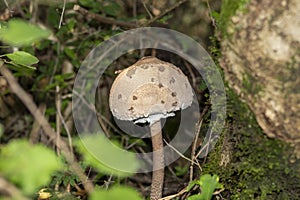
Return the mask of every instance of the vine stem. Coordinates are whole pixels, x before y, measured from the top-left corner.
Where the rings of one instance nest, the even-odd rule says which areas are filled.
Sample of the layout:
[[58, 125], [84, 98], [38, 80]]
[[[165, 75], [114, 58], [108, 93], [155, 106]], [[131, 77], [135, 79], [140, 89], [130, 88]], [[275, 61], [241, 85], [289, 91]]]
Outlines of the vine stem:
[[160, 120], [159, 120], [150, 125], [151, 136], [152, 140], [153, 156], [153, 169], [152, 180], [150, 196], [150, 200], [157, 200], [161, 198], [162, 196], [163, 185], [164, 179], [164, 154], [163, 150], [162, 129]]

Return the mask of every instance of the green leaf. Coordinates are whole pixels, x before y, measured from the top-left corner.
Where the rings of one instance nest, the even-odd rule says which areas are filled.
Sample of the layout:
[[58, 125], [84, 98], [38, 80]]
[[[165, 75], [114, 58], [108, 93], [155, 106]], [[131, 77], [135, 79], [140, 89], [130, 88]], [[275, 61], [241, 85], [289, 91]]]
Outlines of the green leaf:
[[142, 200], [141, 196], [133, 189], [128, 187], [122, 186], [116, 186], [109, 190], [97, 189], [93, 191], [90, 195], [89, 200], [110, 200], [108, 199], [115, 200], [122, 200], [126, 199], [135, 200]]
[[204, 200], [201, 196], [200, 194], [195, 194], [197, 195], [193, 195], [188, 198], [188, 200]]
[[35, 67], [27, 66], [24, 67], [23, 65], [19, 65], [12, 62], [5, 62], [7, 63], [7, 67], [12, 70], [17, 71], [14, 74], [15, 77], [24, 76], [28, 76], [32, 75], [33, 71], [37, 69]]
[[[32, 70], [36, 70], [36, 68], [30, 65], [38, 63], [39, 60], [34, 56], [26, 52], [22, 51], [16, 51], [16, 52], [8, 54], [4, 54], [12, 61], [6, 61], [7, 65], [8, 63], [9, 68], [18, 72], [19, 72], [19, 75], [29, 75], [34, 71]], [[16, 73], [15, 75], [17, 75]]]
[[10, 60], [16, 64], [27, 66], [29, 66], [35, 64], [39, 62], [38, 58], [26, 52], [22, 51], [15, 51], [17, 52], [6, 54], [5, 54]]
[[14, 140], [2, 148], [0, 152], [0, 173], [12, 182], [21, 187], [25, 194], [29, 195], [37, 191], [38, 188], [48, 183], [51, 179], [51, 175], [57, 170], [62, 169], [62, 163], [53, 151], [41, 145], [33, 145], [25, 140]]
[[199, 180], [195, 180], [193, 181], [192, 181], [188, 184], [187, 189], [187, 191], [190, 191], [195, 185], [199, 185]]
[[198, 180], [194, 181], [189, 184], [188, 189], [189, 191], [194, 185], [198, 184], [201, 188], [201, 194], [193, 195], [188, 198], [188, 200], [209, 200], [212, 198], [213, 194], [216, 188], [217, 189], [223, 188], [223, 185], [219, 183], [219, 177], [216, 175], [210, 176], [212, 175], [206, 174], [205, 174], [200, 177], [200, 180]]
[[6, 43], [13, 46], [25, 46], [30, 45], [35, 42], [41, 39], [46, 38], [50, 35], [50, 31], [48, 30], [42, 29], [39, 27], [28, 22], [18, 19], [12, 19], [8, 22], [7, 27], [0, 29], [0, 40], [1, 40]]
[[86, 162], [105, 174], [110, 174], [115, 175], [121, 177], [125, 177], [131, 174], [136, 172], [139, 167], [139, 163], [134, 154], [126, 151], [120, 148], [116, 142], [113, 143], [106, 138], [103, 134], [97, 133], [99, 134], [91, 134], [81, 137], [81, 141], [74, 142], [79, 150], [83, 155], [85, 162]]

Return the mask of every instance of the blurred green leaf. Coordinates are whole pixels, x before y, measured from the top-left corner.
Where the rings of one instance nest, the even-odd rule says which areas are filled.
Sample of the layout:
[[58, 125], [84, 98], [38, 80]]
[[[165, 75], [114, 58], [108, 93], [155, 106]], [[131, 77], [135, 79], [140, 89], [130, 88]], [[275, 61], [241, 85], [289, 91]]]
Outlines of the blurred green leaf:
[[104, 135], [99, 133], [100, 134], [92, 134], [86, 135], [81, 137], [81, 141], [76, 141], [76, 145], [79, 149], [79, 150], [83, 155], [85, 162], [86, 162], [105, 174], [110, 174], [121, 177], [125, 177], [137, 171], [139, 165], [138, 161], [133, 153], [128, 152], [120, 148], [116, 142], [113, 143], [107, 139]]
[[4, 132], [4, 128], [2, 124], [0, 122], [0, 139], [2, 137]]
[[90, 195], [89, 200], [122, 200], [126, 199], [135, 200], [142, 200], [141, 196], [133, 189], [128, 187], [122, 186], [116, 186], [111, 189], [107, 191], [108, 190], [98, 189], [94, 190]]
[[74, 19], [69, 19], [71, 20], [67, 20], [69, 21], [64, 25], [67, 26], [68, 30], [69, 29], [72, 33], [76, 24], [76, 20]]
[[187, 174], [189, 169], [189, 165], [186, 165], [182, 166], [175, 166], [175, 172], [176, 176], [182, 176]]
[[16, 64], [27, 66], [29, 66], [35, 64], [39, 62], [38, 58], [37, 58], [34, 56], [26, 52], [22, 51], [15, 51], [17, 52], [6, 54], [5, 54], [8, 58]]
[[115, 17], [119, 15], [122, 11], [122, 7], [117, 3], [115, 1], [111, 1], [109, 2], [108, 2], [104, 5], [102, 7], [103, 12], [107, 14], [108, 15]]
[[207, 86], [205, 82], [203, 81], [202, 81], [199, 86], [199, 88], [202, 92], [203, 91], [208, 88], [207, 87]]
[[171, 14], [167, 14], [169, 15], [166, 15], [160, 19], [158, 21], [163, 24], [167, 24], [169, 19], [173, 18], [173, 15]]
[[38, 188], [46, 184], [51, 180], [51, 176], [53, 172], [62, 168], [62, 163], [53, 151], [41, 145], [33, 145], [25, 140], [14, 140], [2, 148], [0, 152], [0, 173], [8, 179], [17, 185], [21, 187], [25, 194], [32, 194], [37, 191]]
[[78, 0], [78, 4], [85, 7], [90, 8], [91, 8], [93, 12], [99, 12], [101, 7], [101, 5], [102, 1], [101, 3], [97, 1], [91, 0]]
[[35, 42], [41, 39], [46, 38], [50, 35], [50, 31], [41, 28], [28, 22], [18, 19], [12, 19], [8, 22], [7, 27], [0, 28], [0, 40], [1, 40], [6, 43], [13, 46], [25, 46], [30, 45]]
[[57, 7], [49, 7], [47, 11], [47, 23], [50, 27], [51, 26], [55, 28], [58, 28], [60, 19], [60, 15], [57, 11]]
[[67, 56], [72, 59], [76, 59], [76, 55], [73, 49], [67, 48], [68, 47], [64, 48], [64, 51]]
[[36, 43], [36, 48], [39, 50], [43, 50], [49, 47], [50, 47], [51, 43], [51, 41], [46, 39], [47, 40], [43, 40]]

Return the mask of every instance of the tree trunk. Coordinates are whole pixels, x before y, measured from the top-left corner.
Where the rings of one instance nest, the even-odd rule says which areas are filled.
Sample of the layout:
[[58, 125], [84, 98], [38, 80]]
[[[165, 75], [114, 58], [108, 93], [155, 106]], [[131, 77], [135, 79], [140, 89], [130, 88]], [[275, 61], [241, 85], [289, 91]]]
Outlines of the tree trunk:
[[270, 137], [278, 138], [295, 145], [295, 156], [300, 159], [300, 0], [283, 0], [279, 1], [269, 0], [252, 0], [242, 9], [240, 9], [228, 18], [225, 31], [221, 31], [221, 48], [222, 56], [220, 63], [225, 72], [225, 78], [233, 89], [244, 99], [255, 114], [258, 122], [266, 134]]

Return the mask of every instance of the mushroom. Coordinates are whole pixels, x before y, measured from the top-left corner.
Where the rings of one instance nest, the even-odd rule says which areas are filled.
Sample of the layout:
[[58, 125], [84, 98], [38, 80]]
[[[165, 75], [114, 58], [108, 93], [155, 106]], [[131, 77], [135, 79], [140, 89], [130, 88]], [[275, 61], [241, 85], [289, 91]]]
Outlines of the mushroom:
[[110, 109], [114, 117], [120, 120], [132, 121], [135, 123], [149, 123], [151, 135], [153, 152], [153, 170], [150, 199], [153, 200], [161, 199], [164, 179], [164, 154], [163, 150], [161, 119], [176, 115], [174, 111], [182, 110], [190, 106], [193, 100], [193, 95], [192, 88], [187, 78], [179, 68], [170, 63], [162, 61], [154, 57], [144, 57], [131, 66], [121, 71], [114, 81], [110, 91], [109, 102]]

